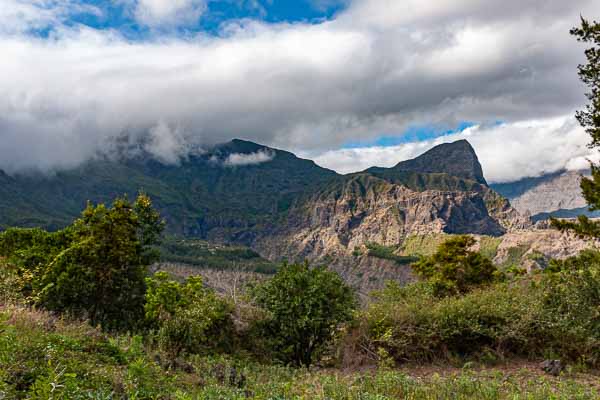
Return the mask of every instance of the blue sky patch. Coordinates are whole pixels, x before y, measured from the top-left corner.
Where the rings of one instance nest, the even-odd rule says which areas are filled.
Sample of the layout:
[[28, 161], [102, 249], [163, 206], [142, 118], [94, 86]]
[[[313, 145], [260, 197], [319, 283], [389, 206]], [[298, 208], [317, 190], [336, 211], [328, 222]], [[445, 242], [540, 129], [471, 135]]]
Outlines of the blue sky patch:
[[461, 132], [477, 124], [467, 121], [462, 121], [452, 128], [442, 127], [435, 125], [422, 125], [409, 127], [406, 131], [399, 135], [392, 135], [384, 134], [374, 140], [366, 142], [353, 142], [345, 144], [342, 148], [355, 148], [374, 147], [378, 146], [383, 147], [389, 147], [411, 142], [417, 142], [436, 138]]
[[[318, 0], [209, 0], [207, 11], [203, 13], [196, 24], [170, 29], [174, 32], [183, 36], [196, 33], [205, 33], [213, 35], [218, 35], [222, 24], [228, 21], [250, 18], [271, 23], [294, 22], [317, 23], [332, 18], [345, 7], [346, 0], [331, 0], [321, 4]], [[135, 2], [121, 2], [109, 0], [81, 0], [78, 4], [97, 8], [101, 13], [83, 12], [76, 12], [69, 16], [68, 20], [63, 21], [64, 25], [72, 27], [82, 25], [101, 30], [112, 29], [119, 31], [130, 40], [142, 40], [147, 38], [155, 32], [136, 21], [134, 13]], [[54, 27], [48, 27], [31, 32], [31, 34], [42, 37], [49, 37]]]

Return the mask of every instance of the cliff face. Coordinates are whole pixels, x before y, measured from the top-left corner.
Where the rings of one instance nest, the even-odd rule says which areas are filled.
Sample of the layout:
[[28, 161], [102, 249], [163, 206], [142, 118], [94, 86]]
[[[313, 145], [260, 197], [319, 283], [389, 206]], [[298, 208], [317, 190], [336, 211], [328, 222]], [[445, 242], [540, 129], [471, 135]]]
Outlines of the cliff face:
[[590, 171], [562, 171], [535, 178], [526, 178], [516, 182], [491, 185], [493, 189], [509, 199], [514, 208], [523, 214], [531, 214], [536, 220], [540, 217], [556, 214], [556, 216], [574, 216], [580, 214], [586, 214], [586, 202], [582, 195], [580, 187], [581, 176], [588, 176]]
[[[408, 179], [399, 179], [397, 174], [387, 175], [378, 170], [347, 176], [310, 197], [292, 209], [286, 221], [267, 236], [260, 239], [255, 245], [260, 252], [268, 257], [273, 258], [284, 255], [288, 257], [300, 259], [304, 258], [317, 259], [327, 255], [336, 259], [349, 256], [356, 249], [368, 243], [375, 243], [386, 246], [395, 246], [411, 235], [424, 235], [433, 233], [476, 234], [498, 236], [510, 230], [530, 226], [529, 221], [514, 210], [507, 201], [484, 185], [474, 181], [458, 179], [447, 174], [411, 174]], [[425, 182], [422, 186], [414, 181]]]
[[581, 208], [586, 206], [586, 202], [581, 193], [580, 185], [581, 177], [581, 173], [576, 171], [567, 171], [549, 180], [544, 182], [513, 199], [512, 203], [515, 208], [523, 212], [528, 212], [532, 215], [538, 214], [544, 212], [551, 212], [563, 209], [574, 209]]
[[[0, 226], [38, 226], [55, 228], [66, 225], [76, 217], [87, 201], [110, 202], [117, 195], [128, 194], [132, 198], [141, 188], [150, 196], [166, 220], [169, 233], [181, 236], [251, 246], [270, 259], [299, 258], [345, 260], [359, 247], [369, 243], [391, 246], [399, 244], [409, 235], [437, 233], [467, 233], [497, 236], [528, 224], [510, 205], [508, 201], [487, 187], [477, 156], [467, 141], [440, 145], [412, 160], [402, 161], [392, 168], [371, 168], [361, 173], [343, 176], [286, 152], [239, 139], [189, 156], [178, 165], [166, 165], [142, 155], [136, 158], [119, 160], [95, 160], [77, 169], [60, 172], [52, 176], [7, 176], [0, 173]], [[369, 262], [353, 260], [355, 264], [366, 266]]]
[[474, 150], [467, 140], [460, 140], [455, 142], [438, 145], [415, 159], [403, 161], [399, 163], [391, 169], [399, 171], [408, 171], [424, 173], [445, 173], [449, 175], [463, 179], [474, 181], [480, 184], [487, 185], [483, 173], [481, 165]]

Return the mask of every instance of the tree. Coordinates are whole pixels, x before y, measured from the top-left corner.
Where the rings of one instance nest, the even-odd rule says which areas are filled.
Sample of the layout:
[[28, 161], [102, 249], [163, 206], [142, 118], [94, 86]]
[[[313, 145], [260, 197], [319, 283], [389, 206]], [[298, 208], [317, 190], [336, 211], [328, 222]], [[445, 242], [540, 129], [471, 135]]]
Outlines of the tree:
[[18, 275], [17, 285], [13, 289], [30, 302], [35, 302], [41, 283], [41, 279], [49, 263], [60, 253], [70, 246], [73, 241], [73, 230], [69, 227], [56, 232], [48, 232], [38, 228], [10, 228], [0, 234], [0, 257], [6, 257], [6, 267], [11, 269]]
[[435, 253], [428, 257], [424, 257], [411, 266], [419, 276], [427, 280], [432, 286], [436, 295], [441, 296], [453, 295], [466, 293], [474, 287], [491, 282], [496, 278], [498, 271], [491, 261], [479, 253], [469, 250], [475, 243], [475, 239], [467, 235], [461, 235], [449, 239], [440, 245]]
[[355, 296], [351, 288], [344, 283], [337, 273], [330, 271], [325, 267], [310, 268], [308, 264], [284, 264], [272, 279], [254, 288], [253, 296], [257, 304], [267, 311], [268, 316], [260, 324], [261, 330], [278, 357], [283, 361], [299, 366], [310, 366], [316, 356], [332, 338], [338, 325], [351, 319], [356, 305]]
[[143, 310], [145, 298], [145, 281], [148, 265], [157, 260], [158, 254], [154, 247], [158, 242], [164, 223], [146, 195], [141, 194], [133, 204], [125, 198], [117, 198], [109, 208], [102, 204], [95, 206], [88, 204], [80, 219], [76, 220], [72, 227], [73, 240], [69, 247], [58, 253], [44, 270], [38, 295], [38, 302], [48, 309], [89, 318], [92, 324], [101, 326], [106, 329], [131, 329], [143, 320]]
[[160, 344], [167, 350], [176, 355], [185, 350], [192, 353], [198, 353], [204, 349], [224, 347], [231, 336], [232, 326], [231, 314], [234, 309], [230, 304], [217, 296], [214, 291], [204, 286], [200, 276], [189, 277], [183, 285], [171, 280], [166, 272], [158, 272], [153, 277], [145, 279], [147, 283], [146, 302], [144, 307], [146, 320], [155, 331]]
[[[578, 72], [581, 80], [590, 90], [585, 94], [589, 102], [584, 109], [577, 112], [576, 117], [582, 126], [590, 136], [592, 140], [589, 147], [594, 148], [600, 147], [600, 23], [595, 21], [591, 23], [582, 17], [580, 27], [573, 28], [570, 33], [577, 37], [578, 41], [592, 45], [584, 51], [588, 63], [578, 66]], [[600, 210], [600, 165], [590, 163], [592, 173], [590, 178], [581, 178], [581, 189], [591, 211]], [[585, 216], [579, 216], [577, 222], [552, 220], [553, 225], [562, 230], [571, 230], [583, 237], [600, 238], [600, 223], [591, 220]]]

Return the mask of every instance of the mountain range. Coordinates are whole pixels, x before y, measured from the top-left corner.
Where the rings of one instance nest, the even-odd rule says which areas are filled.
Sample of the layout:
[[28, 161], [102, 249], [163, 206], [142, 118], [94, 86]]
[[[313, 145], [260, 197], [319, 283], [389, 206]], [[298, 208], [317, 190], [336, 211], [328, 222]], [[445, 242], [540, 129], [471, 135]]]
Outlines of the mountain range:
[[150, 195], [166, 219], [169, 232], [180, 236], [253, 245], [272, 232], [281, 233], [290, 229], [307, 229], [312, 225], [322, 227], [331, 225], [331, 218], [348, 213], [348, 221], [336, 221], [338, 230], [360, 231], [364, 222], [377, 213], [384, 213], [386, 218], [393, 218], [403, 234], [435, 225], [438, 230], [450, 233], [476, 233], [499, 235], [506, 231], [515, 215], [508, 202], [487, 186], [477, 156], [468, 142], [462, 141], [438, 146], [413, 160], [404, 161], [391, 168], [372, 168], [360, 173], [341, 175], [288, 152], [237, 139], [190, 156], [176, 165], [166, 165], [146, 155], [116, 159], [103, 158], [90, 161], [78, 168], [49, 174], [19, 174], [10, 176], [0, 171], [0, 227], [17, 226], [39, 226], [54, 230], [68, 224], [78, 215], [87, 202], [109, 202], [116, 196], [125, 194], [132, 197], [141, 189]]
[[[77, 168], [44, 174], [25, 173], [9, 175], [0, 171], [0, 229], [12, 226], [41, 227], [52, 230], [68, 225], [78, 216], [88, 201], [110, 203], [116, 196], [125, 195], [132, 198], [141, 190], [148, 194], [167, 222], [167, 231], [176, 241], [166, 243], [166, 261], [218, 265], [235, 260], [265, 270], [281, 259], [308, 259], [329, 265], [358, 287], [369, 289], [380, 286], [385, 279], [410, 280], [410, 270], [400, 266], [429, 251], [446, 235], [468, 233], [476, 236], [483, 251], [499, 264], [506, 265], [568, 256], [588, 245], [556, 232], [535, 229], [529, 214], [536, 212], [555, 212], [580, 205], [580, 199], [571, 199], [576, 176], [565, 173], [508, 184], [488, 185], [475, 151], [466, 140], [439, 145], [412, 160], [403, 161], [390, 168], [373, 167], [361, 172], [342, 175], [285, 151], [237, 139], [230, 142], [192, 153], [177, 164], [165, 164], [146, 154], [94, 159]], [[217, 258], [214, 248], [227, 256]]]

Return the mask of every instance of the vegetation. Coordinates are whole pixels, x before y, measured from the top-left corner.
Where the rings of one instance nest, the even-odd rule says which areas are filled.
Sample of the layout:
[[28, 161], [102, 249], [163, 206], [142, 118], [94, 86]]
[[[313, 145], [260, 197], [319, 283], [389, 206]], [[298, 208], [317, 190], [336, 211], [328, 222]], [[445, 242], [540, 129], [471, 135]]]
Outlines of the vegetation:
[[386, 246], [375, 243], [367, 243], [366, 247], [368, 250], [367, 256], [393, 261], [399, 265], [407, 265], [418, 260], [418, 258], [414, 256], [404, 256], [396, 254], [397, 249], [393, 247]]
[[365, 312], [361, 327], [368, 347], [375, 353], [389, 355], [395, 362], [411, 361], [451, 360], [457, 358], [482, 358], [495, 360], [513, 356], [538, 357], [554, 357], [595, 366], [600, 365], [600, 317], [597, 312], [600, 299], [600, 253], [589, 253], [579, 257], [570, 259], [562, 263], [562, 268], [532, 277], [521, 277], [509, 282], [496, 283], [488, 287], [479, 288], [463, 295], [440, 298], [436, 295], [437, 289], [431, 284], [422, 282], [403, 287], [391, 285], [377, 295], [377, 300]]
[[16, 266], [22, 283], [21, 290], [36, 304], [51, 310], [69, 314], [73, 316], [89, 318], [93, 325], [100, 325], [108, 329], [132, 329], [143, 319], [145, 280], [148, 265], [159, 258], [155, 248], [164, 225], [148, 197], [141, 194], [133, 204], [124, 198], [117, 199], [110, 208], [103, 205], [94, 206], [90, 203], [76, 222], [62, 231], [50, 233], [35, 229], [12, 229], [0, 235], [0, 247], [2, 255], [13, 261]]
[[218, 297], [212, 290], [205, 287], [202, 282], [202, 278], [198, 276], [189, 277], [184, 285], [169, 279], [167, 272], [159, 272], [150, 278], [146, 278], [147, 287], [146, 300], [144, 308], [146, 320], [153, 331], [162, 349], [176, 356], [183, 351], [197, 354], [207, 350], [223, 349], [233, 337], [231, 314], [234, 308], [228, 302]]
[[343, 373], [330, 370], [312, 371], [276, 365], [260, 364], [249, 359], [224, 356], [189, 356], [171, 360], [157, 349], [144, 343], [141, 337], [125, 335], [106, 335], [84, 323], [61, 319], [40, 311], [5, 306], [0, 309], [0, 391], [5, 399], [174, 399], [178, 400], [197, 399], [213, 400], [232, 399], [272, 400], [276, 399], [321, 400], [398, 399], [408, 398], [418, 400], [441, 399], [529, 399], [534, 400], [561, 399], [597, 399], [599, 394], [593, 377], [571, 371], [559, 379], [541, 376], [539, 370], [530, 368], [508, 371], [501, 368], [483, 371], [468, 368], [440, 371], [442, 376], [432, 373], [415, 378], [406, 372], [383, 369], [372, 373]]
[[329, 271], [324, 267], [310, 268], [307, 263], [284, 265], [274, 278], [255, 288], [253, 294], [256, 303], [268, 312], [267, 318], [259, 322], [259, 329], [268, 341], [268, 345], [273, 349], [275, 356], [286, 362], [290, 362], [298, 366], [309, 366], [315, 361], [315, 357], [323, 351], [324, 347], [332, 338], [339, 324], [350, 320], [356, 304], [353, 292], [336, 273]]
[[[162, 245], [164, 261], [186, 262], [210, 268], [238, 268], [275, 274], [245, 291], [236, 285], [230, 297], [207, 287], [199, 275], [177, 281], [165, 272], [148, 274], [148, 266], [159, 259], [159, 242], [164, 225], [148, 196], [141, 194], [134, 203], [120, 197], [109, 206], [89, 204], [74, 224], [50, 232], [39, 229], [9, 229], [0, 234], [0, 398], [31, 399], [385, 399], [397, 398], [424, 399], [597, 399], [600, 393], [588, 380], [577, 383], [575, 369], [600, 368], [600, 251], [587, 251], [566, 260], [550, 260], [532, 251], [528, 256], [542, 267], [544, 272], [525, 274], [520, 264], [527, 248], [519, 247], [509, 250], [502, 274], [492, 262], [501, 241], [481, 236], [477, 253], [474, 237], [436, 235], [427, 247], [423, 237], [410, 237], [398, 248], [367, 243], [368, 255], [407, 265], [417, 253], [422, 256], [411, 266], [422, 280], [402, 287], [392, 282], [359, 307], [354, 291], [336, 274], [326, 268], [294, 263], [277, 268], [248, 248], [210, 245], [206, 241], [169, 239]], [[135, 171], [135, 181], [142, 180], [158, 195], [163, 208], [176, 213], [174, 229], [205, 236], [215, 227], [224, 235], [245, 234], [290, 210], [306, 186], [305, 196], [314, 195], [319, 183], [335, 175], [282, 151], [265, 167], [251, 166], [236, 174], [225, 168], [212, 169], [204, 155], [180, 170], [134, 161], [113, 171], [118, 185], [132, 185], [120, 172]], [[390, 182], [401, 182], [416, 190], [430, 188], [485, 191], [476, 180], [457, 178], [444, 173], [427, 174], [396, 169], [376, 169], [335, 180], [338, 184], [320, 194], [339, 196], [342, 189], [359, 196]], [[598, 148], [600, 141], [600, 24], [585, 21], [571, 33], [593, 46], [585, 52], [589, 63], [580, 67], [580, 78], [590, 87], [588, 107], [576, 115]], [[65, 196], [65, 204], [52, 213], [31, 206], [5, 175], [0, 173], [0, 198], [23, 202], [30, 214], [26, 224], [39, 224], [41, 216], [53, 215], [48, 225], [56, 229], [78, 203]], [[488, 368], [517, 360], [550, 359], [569, 364], [560, 378], [541, 377], [529, 367], [523, 375]], [[460, 372], [416, 378], [396, 367], [412, 362], [437, 362], [461, 366]], [[600, 211], [600, 166], [592, 166], [592, 178], [581, 181], [584, 194], [592, 209]], [[583, 236], [600, 237], [600, 223], [581, 217], [578, 222], [554, 221], [559, 228], [573, 230]], [[235, 141], [213, 151], [210, 159], [222, 159], [232, 152], [257, 150], [257, 144]], [[483, 193], [488, 209], [502, 209], [506, 201], [490, 192]], [[24, 177], [31, 192], [44, 193], [47, 183]], [[89, 185], [73, 172], [59, 177], [79, 188]], [[369, 372], [342, 372], [334, 367], [375, 365]], [[489, 367], [484, 370], [472, 369], [474, 365]], [[177, 190], [163, 184], [168, 180]], [[189, 197], [182, 192], [191, 187]]]
[[463, 235], [450, 238], [439, 246], [438, 251], [431, 256], [422, 258], [411, 266], [417, 274], [428, 281], [432, 288], [435, 295], [442, 296], [466, 293], [475, 287], [490, 283], [498, 277], [498, 271], [491, 261], [479, 253], [469, 250], [475, 244], [475, 240], [472, 236]]
[[204, 269], [211, 269], [226, 270], [239, 269], [250, 272], [254, 272], [268, 274], [276, 273], [278, 266], [274, 263], [263, 258], [257, 253], [249, 248], [240, 246], [220, 245], [213, 244], [202, 240], [194, 239], [181, 239], [170, 237], [163, 240], [160, 248], [161, 252], [160, 261], [166, 263], [180, 263], [198, 267]]
[[[476, 241], [470, 236], [450, 236], [432, 255], [422, 258], [413, 266], [425, 280], [403, 287], [393, 284], [375, 295], [371, 303], [359, 311], [354, 293], [336, 274], [323, 267], [312, 268], [305, 264], [283, 265], [273, 277], [229, 298], [206, 287], [198, 275], [176, 282], [164, 271], [148, 277], [146, 265], [157, 258], [156, 243], [163, 224], [145, 196], [132, 203], [120, 198], [111, 207], [89, 206], [78, 221], [66, 229], [52, 233], [34, 229], [12, 229], [0, 235], [0, 392], [8, 398], [54, 399], [113, 398], [221, 399], [226, 398], [285, 399], [444, 398], [471, 398], [508, 399], [525, 393], [528, 398], [594, 398], [599, 394], [587, 384], [542, 379], [507, 381], [505, 372], [489, 375], [469, 369], [444, 378], [417, 379], [392, 368], [403, 362], [438, 362], [488, 365], [517, 357], [558, 358], [580, 368], [600, 367], [600, 253], [588, 252], [564, 261], [551, 261], [543, 274], [508, 276], [497, 282], [497, 271], [489, 259], [471, 249]], [[333, 370], [307, 370], [298, 367], [347, 365], [349, 359], [380, 365], [373, 373], [342, 374]], [[388, 258], [396, 254], [391, 248], [372, 246], [368, 249]]]
[[[257, 144], [240, 140], [235, 140], [209, 149], [206, 153], [193, 155], [176, 167], [164, 165], [150, 157], [122, 160], [95, 159], [78, 168], [62, 171], [51, 177], [32, 174], [26, 174], [10, 177], [0, 172], [0, 229], [16, 226], [31, 227], [42, 227], [49, 230], [57, 230], [68, 226], [90, 199], [95, 203], [110, 203], [115, 193], [125, 193], [132, 197], [142, 188], [152, 198], [157, 209], [168, 218], [167, 232], [191, 238], [238, 238], [241, 243], [245, 237], [238, 237], [240, 233], [259, 232], [289, 210], [296, 201], [307, 193], [312, 193], [322, 183], [337, 177], [333, 171], [319, 167], [311, 161], [298, 158], [287, 152], [269, 149]], [[251, 154], [259, 151], [273, 152], [274, 158], [269, 162], [237, 168], [223, 166], [222, 162], [232, 153]]]
[[435, 253], [439, 245], [454, 235], [450, 235], [442, 233], [423, 235], [411, 235], [405, 238], [401, 246], [402, 254], [408, 256], [429, 256]]
[[[582, 82], [587, 86], [589, 91], [585, 94], [590, 103], [582, 110], [577, 112], [576, 117], [581, 125], [592, 138], [590, 148], [600, 148], [600, 22], [590, 22], [582, 17], [580, 27], [572, 28], [571, 33], [581, 42], [592, 45], [585, 52], [587, 63], [579, 66], [579, 76]], [[600, 211], [600, 165], [590, 162], [591, 170], [591, 178], [583, 177], [581, 181], [581, 187], [583, 195], [589, 206], [590, 211]], [[600, 238], [600, 222], [594, 221], [582, 214], [576, 222], [553, 219], [553, 224], [562, 230], [571, 230], [583, 237]]]
[[503, 269], [508, 269], [518, 267], [522, 263], [522, 259], [525, 254], [529, 249], [529, 245], [517, 245], [519, 246], [509, 248], [507, 251], [507, 256], [502, 265]]
[[479, 239], [479, 252], [485, 257], [493, 260], [496, 256], [498, 252], [498, 248], [502, 240], [501, 238], [486, 236], [481, 236]]

